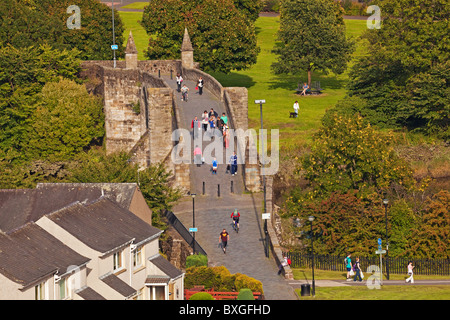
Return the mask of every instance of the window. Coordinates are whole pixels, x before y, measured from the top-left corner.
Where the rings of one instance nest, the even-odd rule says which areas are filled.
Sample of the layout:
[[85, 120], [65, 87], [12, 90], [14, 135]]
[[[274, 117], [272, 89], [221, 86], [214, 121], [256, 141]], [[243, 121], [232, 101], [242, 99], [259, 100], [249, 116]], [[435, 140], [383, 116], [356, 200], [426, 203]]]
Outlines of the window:
[[59, 298], [62, 300], [67, 298], [68, 296], [68, 288], [66, 278], [59, 280]]
[[142, 264], [142, 246], [140, 246], [135, 249], [133, 253], [133, 266], [136, 267], [141, 266]]
[[123, 259], [122, 254], [123, 256], [123, 251], [120, 251], [113, 254], [113, 271], [115, 271], [119, 270], [123, 268], [123, 264], [122, 263]]
[[35, 300], [45, 300], [46, 298], [46, 286], [45, 282], [43, 282], [35, 286]]

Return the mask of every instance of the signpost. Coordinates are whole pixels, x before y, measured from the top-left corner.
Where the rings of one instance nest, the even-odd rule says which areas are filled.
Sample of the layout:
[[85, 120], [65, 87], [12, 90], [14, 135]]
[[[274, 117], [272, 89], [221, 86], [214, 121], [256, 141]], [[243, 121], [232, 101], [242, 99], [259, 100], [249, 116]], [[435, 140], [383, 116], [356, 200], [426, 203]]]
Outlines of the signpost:
[[380, 282], [382, 286], [382, 255], [386, 253], [386, 250], [382, 250], [382, 242], [381, 238], [378, 238], [378, 249], [375, 253], [380, 255]]
[[118, 50], [118, 45], [111, 45], [111, 49], [114, 50]]

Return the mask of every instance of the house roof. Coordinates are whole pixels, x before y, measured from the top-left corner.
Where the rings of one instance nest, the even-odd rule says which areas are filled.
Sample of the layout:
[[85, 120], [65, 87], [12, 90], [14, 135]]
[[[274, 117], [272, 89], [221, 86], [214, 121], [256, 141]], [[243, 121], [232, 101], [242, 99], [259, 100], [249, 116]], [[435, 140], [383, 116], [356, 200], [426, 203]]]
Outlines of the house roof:
[[102, 281], [126, 298], [128, 298], [134, 295], [136, 295], [137, 291], [115, 275], [111, 273], [110, 273], [100, 277]]
[[158, 236], [162, 231], [150, 225], [138, 217], [128, 210], [123, 208], [105, 196], [91, 203], [85, 204], [78, 202], [47, 215], [48, 220], [49, 219], [70, 233], [82, 242], [91, 248], [104, 254], [109, 252], [134, 240], [134, 243], [138, 243], [153, 239]]
[[44, 215], [69, 205], [77, 201], [86, 203], [94, 201], [103, 195], [111, 199], [124, 208], [129, 208], [135, 191], [139, 187], [134, 183], [39, 183], [35, 189], [6, 189], [0, 190], [0, 230], [7, 232], [23, 225], [29, 222], [34, 222], [40, 219]]
[[84, 286], [79, 290], [75, 292], [76, 294], [85, 300], [106, 300], [104, 297], [90, 287], [86, 286]]
[[181, 270], [180, 270], [174, 266], [167, 260], [159, 254], [157, 254], [148, 258], [149, 262], [150, 261], [163, 272], [172, 279], [176, 279], [177, 278], [183, 274]]
[[57, 272], [61, 274], [65, 273], [69, 267], [74, 265], [79, 266], [87, 263], [90, 259], [79, 254], [34, 223], [30, 223], [9, 233], [0, 232], [0, 272], [9, 279], [26, 287], [46, 278]]

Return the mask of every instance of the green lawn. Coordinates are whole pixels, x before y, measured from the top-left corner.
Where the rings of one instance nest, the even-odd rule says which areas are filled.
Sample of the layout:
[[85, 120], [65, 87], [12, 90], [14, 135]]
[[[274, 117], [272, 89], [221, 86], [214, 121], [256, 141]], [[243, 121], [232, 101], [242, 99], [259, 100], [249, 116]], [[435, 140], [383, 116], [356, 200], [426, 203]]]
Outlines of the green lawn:
[[370, 289], [366, 286], [325, 287], [316, 287], [315, 293], [315, 297], [309, 296], [300, 296], [301, 292], [300, 289], [296, 290], [297, 293], [301, 300], [450, 300], [450, 286], [434, 286], [412, 285], [402, 286], [386, 285], [381, 287], [381, 289]]
[[131, 9], [144, 9], [144, 7], [148, 5], [148, 1], [144, 1], [146, 2], [135, 2], [122, 7], [122, 8]]
[[[334, 106], [337, 101], [344, 98], [346, 91], [345, 87], [348, 80], [347, 72], [342, 75], [313, 73], [312, 81], [319, 81], [325, 92], [319, 96], [299, 97], [295, 92], [299, 82], [306, 81], [307, 73], [295, 76], [285, 75], [275, 75], [271, 70], [271, 65], [277, 57], [271, 52], [274, 46], [277, 31], [279, 27], [279, 17], [260, 17], [256, 22], [258, 41], [261, 51], [258, 57], [257, 63], [247, 70], [231, 72], [230, 74], [216, 73], [210, 73], [224, 86], [242, 86], [248, 88], [249, 108], [249, 128], [259, 129], [260, 123], [259, 105], [254, 105], [254, 100], [261, 99], [266, 99], [263, 112], [264, 128], [276, 128], [280, 130], [280, 146], [284, 148], [302, 145], [310, 141], [312, 134], [319, 128], [321, 118], [327, 109]], [[138, 52], [138, 59], [145, 59], [143, 53], [147, 46], [147, 36], [144, 29], [137, 23], [142, 17], [142, 12], [119, 12], [126, 28], [125, 34], [127, 40], [129, 31], [132, 30]], [[345, 20], [348, 36], [358, 37], [366, 28], [366, 20]], [[289, 112], [293, 111], [292, 106], [297, 99], [300, 105], [300, 115], [297, 119], [289, 118]], [[359, 40], [354, 56], [364, 54], [364, 47]]]

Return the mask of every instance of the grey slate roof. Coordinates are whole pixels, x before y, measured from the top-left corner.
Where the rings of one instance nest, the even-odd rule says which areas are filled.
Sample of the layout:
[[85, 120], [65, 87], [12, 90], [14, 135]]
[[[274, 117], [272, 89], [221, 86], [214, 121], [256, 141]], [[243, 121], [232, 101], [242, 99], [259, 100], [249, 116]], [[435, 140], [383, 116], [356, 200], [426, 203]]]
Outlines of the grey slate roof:
[[147, 259], [150, 261], [157, 267], [172, 279], [175, 279], [182, 275], [182, 271], [177, 268], [174, 266], [167, 260], [159, 254], [157, 254]]
[[76, 203], [63, 209], [47, 215], [49, 219], [70, 233], [91, 248], [102, 253], [106, 253], [127, 243], [134, 239], [134, 243], [138, 243], [158, 236], [162, 231], [150, 225], [142, 220], [131, 212], [121, 207], [114, 202], [107, 198], [102, 198], [89, 204]]
[[67, 246], [37, 225], [33, 223], [30, 223], [8, 234], [4, 233], [0, 233], [0, 273], [15, 282], [20, 284], [24, 287], [31, 285], [55, 273], [59, 270], [59, 274], [65, 273], [71, 265], [81, 266], [91, 260], [79, 254]]
[[77, 291], [75, 293], [85, 300], [106, 300], [104, 297], [97, 292], [91, 288], [87, 286], [84, 287]]
[[23, 225], [29, 222], [34, 222], [40, 219], [44, 215], [69, 205], [77, 201], [86, 203], [91, 202], [101, 197], [103, 192], [105, 197], [110, 198], [124, 208], [129, 208], [134, 193], [138, 187], [136, 183], [39, 183], [35, 189], [6, 189], [0, 190], [0, 230], [7, 232]]
[[138, 292], [137, 291], [115, 275], [111, 273], [101, 277], [100, 279], [109, 286], [116, 291], [126, 298], [128, 298], [136, 294]]

